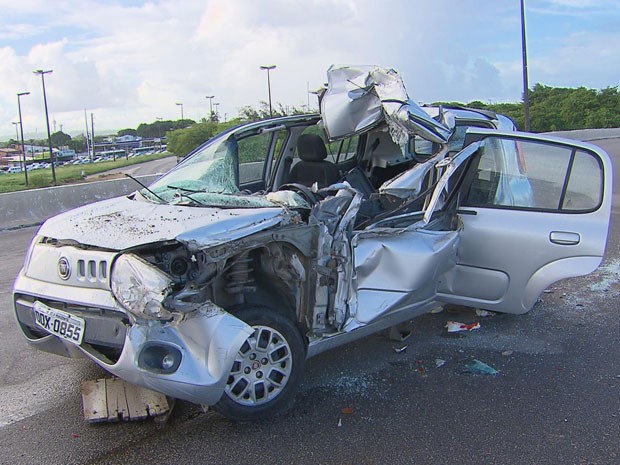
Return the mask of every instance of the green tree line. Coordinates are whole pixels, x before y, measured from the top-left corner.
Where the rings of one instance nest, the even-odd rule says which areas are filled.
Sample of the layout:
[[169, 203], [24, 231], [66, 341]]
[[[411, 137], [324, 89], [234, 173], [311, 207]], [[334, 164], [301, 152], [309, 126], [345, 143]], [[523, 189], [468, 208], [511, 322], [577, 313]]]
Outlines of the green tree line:
[[[584, 87], [574, 88], [559, 88], [537, 84], [529, 91], [530, 113], [530, 131], [535, 132], [542, 132], [583, 129], [620, 127], [620, 93], [617, 87], [608, 87], [601, 90], [589, 89]], [[488, 104], [478, 101], [473, 101], [465, 105], [475, 108], [492, 110], [510, 117], [521, 130], [525, 127], [524, 107], [522, 103], [492, 103]]]

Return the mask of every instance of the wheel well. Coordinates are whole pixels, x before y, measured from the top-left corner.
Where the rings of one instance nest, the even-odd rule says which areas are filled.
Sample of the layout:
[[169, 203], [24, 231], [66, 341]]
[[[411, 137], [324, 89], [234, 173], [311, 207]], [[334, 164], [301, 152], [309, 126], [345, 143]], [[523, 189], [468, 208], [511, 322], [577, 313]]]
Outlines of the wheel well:
[[232, 312], [237, 308], [248, 305], [269, 308], [290, 318], [299, 324], [303, 332], [306, 310], [306, 299], [308, 287], [307, 273], [309, 261], [300, 251], [289, 243], [273, 242], [244, 252], [228, 259], [224, 282], [224, 288], [227, 294], [233, 298], [233, 305], [229, 306]]

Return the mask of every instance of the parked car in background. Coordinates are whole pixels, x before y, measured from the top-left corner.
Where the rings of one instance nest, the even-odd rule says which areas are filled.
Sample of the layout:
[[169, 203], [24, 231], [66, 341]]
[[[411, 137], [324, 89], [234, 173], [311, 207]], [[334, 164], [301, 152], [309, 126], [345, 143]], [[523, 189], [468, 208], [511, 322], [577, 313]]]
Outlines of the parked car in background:
[[478, 110], [420, 107], [410, 100], [396, 72], [375, 67], [341, 67], [328, 70], [328, 87], [320, 96], [320, 114], [271, 119], [234, 127], [209, 140], [161, 178], [132, 194], [72, 210], [46, 221], [33, 241], [12, 293], [19, 328], [30, 344], [42, 350], [68, 356], [84, 356], [123, 379], [184, 400], [209, 405], [231, 419], [256, 419], [291, 406], [307, 358], [405, 321], [445, 303], [473, 306], [493, 311], [520, 314], [530, 310], [544, 289], [557, 280], [594, 272], [603, 258], [611, 209], [612, 171], [609, 156], [599, 148], [585, 143], [517, 132], [508, 118]]

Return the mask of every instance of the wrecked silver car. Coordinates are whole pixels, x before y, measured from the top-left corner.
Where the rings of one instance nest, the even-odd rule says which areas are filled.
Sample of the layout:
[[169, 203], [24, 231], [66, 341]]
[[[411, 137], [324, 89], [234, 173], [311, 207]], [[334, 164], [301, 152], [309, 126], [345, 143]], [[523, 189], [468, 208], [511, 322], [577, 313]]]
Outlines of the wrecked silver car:
[[397, 73], [374, 67], [339, 67], [328, 71], [328, 86], [320, 99], [321, 113], [260, 121], [233, 128], [210, 140], [153, 184], [128, 196], [95, 203], [51, 218], [38, 231], [14, 286], [14, 305], [19, 327], [30, 344], [42, 350], [68, 356], [86, 356], [115, 376], [176, 398], [209, 405], [231, 419], [254, 419], [285, 408], [293, 401], [307, 358], [420, 315], [443, 303], [467, 305], [498, 312], [526, 313], [543, 290], [555, 281], [592, 272], [600, 265], [605, 250], [611, 206], [612, 170], [608, 154], [589, 144], [517, 132], [508, 118], [478, 110], [418, 106], [410, 100]]

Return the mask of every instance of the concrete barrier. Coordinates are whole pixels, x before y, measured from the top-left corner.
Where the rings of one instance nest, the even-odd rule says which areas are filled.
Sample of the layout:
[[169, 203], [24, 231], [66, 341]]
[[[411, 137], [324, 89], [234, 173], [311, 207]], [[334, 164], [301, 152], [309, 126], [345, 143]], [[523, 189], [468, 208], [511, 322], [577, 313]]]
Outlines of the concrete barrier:
[[[0, 194], [0, 230], [15, 229], [22, 227], [40, 224], [50, 217], [71, 209], [90, 203], [114, 197], [128, 194], [140, 188], [134, 180], [127, 178], [60, 186]], [[162, 174], [135, 177], [147, 185]]]

